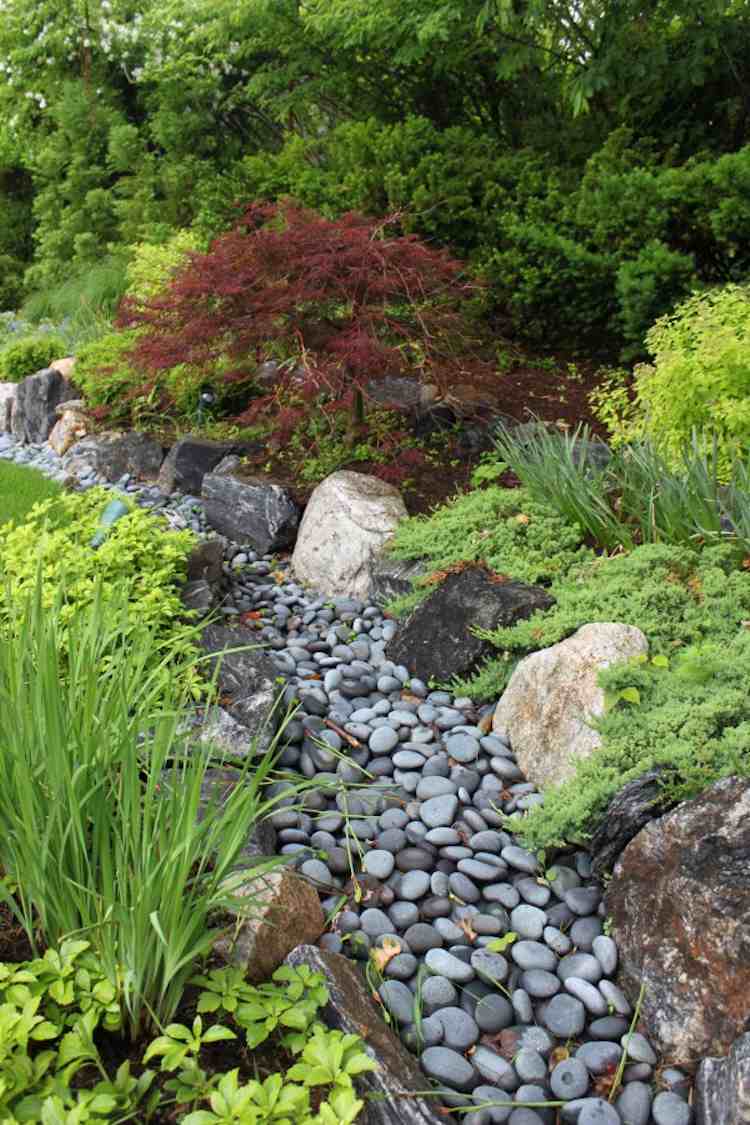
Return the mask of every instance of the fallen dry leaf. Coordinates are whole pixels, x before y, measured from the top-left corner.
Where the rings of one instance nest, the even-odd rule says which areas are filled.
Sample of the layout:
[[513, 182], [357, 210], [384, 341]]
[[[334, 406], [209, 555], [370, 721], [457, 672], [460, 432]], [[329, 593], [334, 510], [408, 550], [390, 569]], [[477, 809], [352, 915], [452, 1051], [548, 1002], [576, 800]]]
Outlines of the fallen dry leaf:
[[378, 971], [382, 974], [388, 963], [396, 956], [401, 953], [401, 945], [399, 941], [395, 939], [386, 937], [380, 947], [371, 951], [370, 956]]

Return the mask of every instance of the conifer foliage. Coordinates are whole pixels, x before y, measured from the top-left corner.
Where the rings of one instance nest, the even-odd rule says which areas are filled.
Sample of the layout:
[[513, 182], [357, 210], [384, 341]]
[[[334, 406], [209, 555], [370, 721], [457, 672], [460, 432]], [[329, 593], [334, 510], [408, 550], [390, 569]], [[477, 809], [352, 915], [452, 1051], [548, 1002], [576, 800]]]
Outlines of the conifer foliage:
[[[393, 234], [393, 224], [350, 212], [334, 222], [289, 201], [279, 204], [251, 204], [237, 227], [216, 239], [207, 253], [193, 253], [160, 296], [146, 300], [127, 299], [120, 310], [120, 326], [141, 329], [132, 358], [136, 365], [153, 374], [182, 363], [211, 372], [221, 368], [223, 381], [243, 380], [258, 363], [270, 357], [291, 359], [279, 381], [294, 382], [295, 391], [306, 397], [323, 395], [338, 408], [350, 406], [354, 421], [361, 421], [368, 385], [387, 375], [420, 376], [445, 388], [454, 382], [469, 382], [485, 371], [485, 364], [471, 355], [472, 327], [466, 303], [478, 294], [478, 283], [465, 277], [463, 264], [411, 235]], [[241, 417], [244, 422], [253, 421], [279, 390], [278, 380], [271, 393], [258, 396]]]

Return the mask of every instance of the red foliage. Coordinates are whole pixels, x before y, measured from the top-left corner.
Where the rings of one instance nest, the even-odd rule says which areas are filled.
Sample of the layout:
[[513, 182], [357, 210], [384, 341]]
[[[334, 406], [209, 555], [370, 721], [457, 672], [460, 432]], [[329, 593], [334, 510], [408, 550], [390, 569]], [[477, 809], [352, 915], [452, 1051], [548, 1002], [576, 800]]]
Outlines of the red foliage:
[[[468, 324], [462, 307], [476, 291], [478, 283], [465, 279], [463, 264], [421, 242], [416, 236], [388, 235], [389, 224], [351, 213], [333, 222], [289, 202], [280, 205], [252, 204], [237, 227], [216, 239], [207, 253], [193, 253], [160, 297], [140, 302], [130, 299], [122, 304], [119, 325], [143, 328], [132, 357], [143, 370], [156, 372], [184, 362], [200, 367], [227, 357], [245, 373], [276, 344], [288, 355], [296, 356], [305, 373], [303, 386], [294, 389], [308, 396], [322, 391], [339, 400], [382, 375], [422, 373], [443, 387], [454, 381], [469, 382], [485, 365], [465, 358]], [[272, 395], [255, 403], [243, 418], [247, 422], [274, 399]]]

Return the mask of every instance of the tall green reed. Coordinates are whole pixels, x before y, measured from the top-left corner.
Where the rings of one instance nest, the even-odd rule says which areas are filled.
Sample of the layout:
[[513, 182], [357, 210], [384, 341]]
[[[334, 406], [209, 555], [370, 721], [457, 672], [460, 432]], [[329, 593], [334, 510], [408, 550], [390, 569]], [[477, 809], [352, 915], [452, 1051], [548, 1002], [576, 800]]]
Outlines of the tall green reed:
[[211, 768], [217, 764], [216, 750], [185, 735], [185, 662], [143, 625], [129, 619], [127, 603], [108, 597], [105, 611], [100, 593], [62, 627], [59, 602], [52, 610], [43, 608], [40, 581], [34, 594], [15, 606], [0, 630], [0, 861], [5, 877], [0, 890], [35, 946], [53, 944], [72, 934], [86, 936], [112, 979], [120, 979], [130, 1034], [136, 1037], [148, 1023], [164, 1024], [172, 1017], [194, 965], [212, 946], [221, 912], [241, 901], [244, 910], [253, 899], [235, 894], [250, 875], [258, 878], [282, 861], [243, 855], [253, 825], [271, 813], [274, 801], [263, 788], [273, 772], [275, 751], [249, 756], [238, 766], [235, 758], [217, 762], [223, 769], [234, 768], [236, 784], [227, 792], [211, 785]]

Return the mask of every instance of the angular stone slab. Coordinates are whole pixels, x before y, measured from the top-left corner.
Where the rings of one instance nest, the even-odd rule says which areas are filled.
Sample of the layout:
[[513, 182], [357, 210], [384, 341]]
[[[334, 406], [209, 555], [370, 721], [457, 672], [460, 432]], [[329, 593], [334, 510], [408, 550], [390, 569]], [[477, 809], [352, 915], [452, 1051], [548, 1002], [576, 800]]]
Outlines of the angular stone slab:
[[404, 664], [412, 674], [426, 681], [432, 678], [443, 681], [470, 673], [479, 662], [494, 651], [489, 642], [481, 639], [473, 633], [474, 626], [489, 629], [508, 626], [552, 605], [554, 600], [543, 589], [494, 575], [480, 566], [472, 566], [447, 575], [434, 591], [400, 626], [396, 635], [386, 648], [388, 658], [397, 664]]
[[706, 1058], [699, 1066], [696, 1077], [694, 1099], [695, 1125], [744, 1125], [750, 1121], [750, 1033], [738, 1037], [726, 1058]]
[[287, 491], [279, 485], [260, 480], [243, 480], [231, 475], [207, 473], [203, 478], [201, 493], [208, 524], [217, 531], [236, 543], [249, 545], [261, 555], [287, 548], [293, 544], [299, 522], [299, 508]]
[[309, 945], [302, 945], [289, 954], [285, 963], [297, 967], [303, 965], [326, 976], [331, 999], [322, 1013], [322, 1020], [330, 1027], [361, 1036], [368, 1052], [377, 1064], [378, 1070], [362, 1075], [355, 1085], [366, 1103], [357, 1125], [455, 1125], [456, 1119], [439, 1112], [441, 1105], [440, 1098], [428, 1099], [415, 1096], [428, 1087], [428, 1081], [414, 1058], [380, 1017], [366, 989], [362, 975], [353, 962], [338, 954], [328, 952]]
[[611, 934], [619, 949], [619, 982], [633, 1003], [643, 981], [645, 992], [641, 1015], [654, 1049], [679, 1065], [691, 1065], [706, 1056], [723, 1056], [745, 1030], [750, 1012], [750, 779], [734, 777], [718, 781], [699, 796], [647, 825], [628, 845], [616, 865], [606, 893], [606, 910], [612, 920]]

